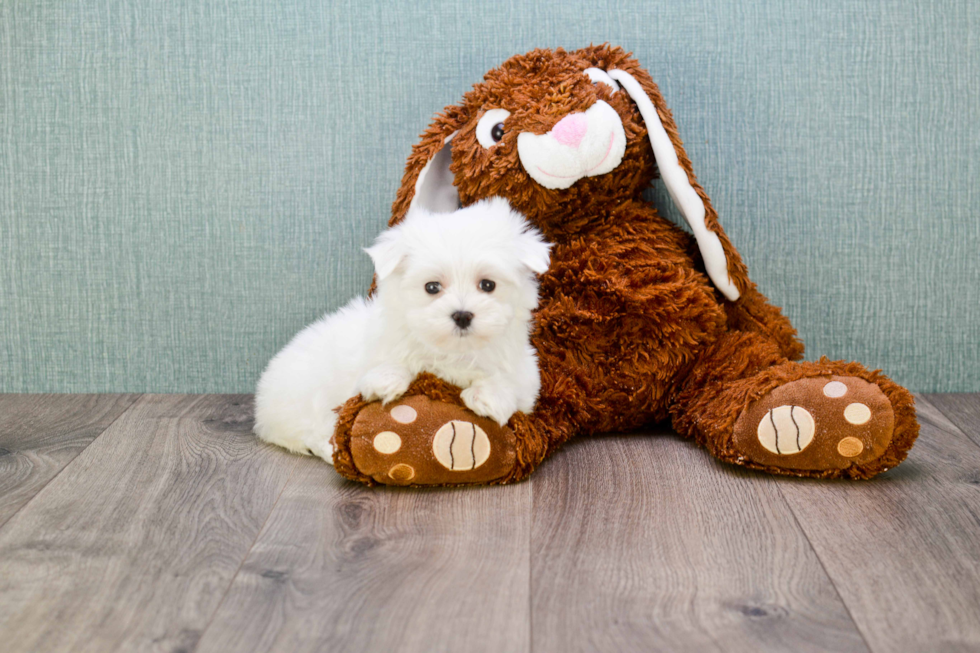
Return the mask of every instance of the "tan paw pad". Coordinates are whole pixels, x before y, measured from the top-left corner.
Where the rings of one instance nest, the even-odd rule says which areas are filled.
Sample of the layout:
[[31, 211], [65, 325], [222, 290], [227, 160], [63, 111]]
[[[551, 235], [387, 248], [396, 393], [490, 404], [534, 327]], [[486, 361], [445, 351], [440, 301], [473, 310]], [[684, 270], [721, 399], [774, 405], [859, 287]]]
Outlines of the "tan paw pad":
[[766, 413], [760, 421], [757, 430], [757, 434], [760, 444], [770, 452], [781, 455], [798, 453], [807, 447], [812, 440], [816, 429], [812, 415], [800, 406], [784, 405], [772, 409]]
[[483, 464], [489, 458], [491, 447], [486, 433], [477, 425], [466, 421], [454, 420], [442, 426], [437, 432], [433, 440], [433, 453], [440, 464], [452, 471], [466, 471], [475, 469]]

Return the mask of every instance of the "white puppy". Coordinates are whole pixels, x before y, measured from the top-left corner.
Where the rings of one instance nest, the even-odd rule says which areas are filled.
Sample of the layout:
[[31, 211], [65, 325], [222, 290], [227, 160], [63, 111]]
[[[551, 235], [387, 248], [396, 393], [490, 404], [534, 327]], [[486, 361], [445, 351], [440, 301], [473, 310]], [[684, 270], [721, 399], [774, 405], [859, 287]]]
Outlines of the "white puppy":
[[376, 266], [377, 294], [369, 299], [358, 298], [303, 330], [270, 361], [257, 386], [255, 432], [264, 440], [299, 453], [313, 453], [331, 462], [333, 449], [331, 442], [336, 418], [334, 409], [355, 395], [387, 403], [401, 396], [418, 373], [426, 371], [462, 388], [462, 401], [474, 412], [504, 425], [515, 411], [532, 411], [540, 386], [536, 354], [529, 341], [531, 313], [537, 305], [537, 274], [547, 271], [550, 247], [503, 198], [492, 198], [448, 214], [435, 214], [412, 208], [403, 222], [383, 233], [367, 251]]

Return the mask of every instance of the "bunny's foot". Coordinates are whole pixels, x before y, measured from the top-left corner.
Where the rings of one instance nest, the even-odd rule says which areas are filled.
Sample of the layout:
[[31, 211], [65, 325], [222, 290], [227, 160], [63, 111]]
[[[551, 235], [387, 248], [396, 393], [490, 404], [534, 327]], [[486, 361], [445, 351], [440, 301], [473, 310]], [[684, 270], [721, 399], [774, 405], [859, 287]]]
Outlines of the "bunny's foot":
[[735, 423], [733, 446], [744, 456], [755, 463], [789, 472], [839, 470], [866, 465], [880, 458], [888, 449], [895, 431], [895, 413], [888, 398], [877, 385], [856, 377], [830, 375], [795, 380], [776, 387], [746, 408]]
[[350, 428], [349, 450], [353, 465], [360, 473], [377, 483], [393, 485], [460, 485], [490, 483], [509, 475], [515, 466], [516, 453], [514, 432], [490, 419], [478, 416], [462, 406], [433, 400], [423, 395], [415, 395], [384, 405], [379, 402], [369, 403], [360, 409]]
[[867, 479], [902, 463], [915, 441], [919, 431], [912, 394], [877, 371], [869, 371], [858, 363], [822, 359], [808, 363], [782, 360], [779, 351], [759, 335], [733, 333], [708, 352], [688, 377], [688, 382], [671, 410], [676, 430], [690, 436], [723, 461], [777, 474], [826, 478]]

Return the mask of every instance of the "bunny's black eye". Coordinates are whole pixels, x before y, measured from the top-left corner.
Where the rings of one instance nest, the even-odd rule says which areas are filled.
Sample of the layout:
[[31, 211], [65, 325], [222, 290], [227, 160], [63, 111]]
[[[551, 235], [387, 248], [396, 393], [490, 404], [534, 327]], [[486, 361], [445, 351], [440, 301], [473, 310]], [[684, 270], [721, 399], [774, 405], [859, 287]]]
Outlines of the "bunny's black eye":
[[480, 290], [487, 293], [492, 293], [496, 285], [494, 281], [488, 279], [484, 279], [480, 281], [479, 286]]
[[476, 128], [476, 137], [481, 146], [487, 149], [491, 148], [501, 141], [505, 132], [504, 123], [510, 115], [509, 111], [500, 108], [487, 110], [478, 121]]
[[425, 285], [425, 290], [428, 294], [433, 295], [438, 294], [441, 289], [441, 283], [432, 281], [434, 282], [427, 282]]

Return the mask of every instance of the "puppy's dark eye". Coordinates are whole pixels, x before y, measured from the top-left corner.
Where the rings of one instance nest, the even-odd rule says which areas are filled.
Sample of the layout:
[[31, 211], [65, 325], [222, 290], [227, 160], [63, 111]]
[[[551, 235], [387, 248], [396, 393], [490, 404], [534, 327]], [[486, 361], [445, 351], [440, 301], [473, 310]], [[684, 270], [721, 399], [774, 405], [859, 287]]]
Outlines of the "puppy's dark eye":
[[503, 123], [499, 123], [494, 125], [491, 131], [490, 135], [494, 142], [499, 142], [503, 138], [504, 134], [504, 127]]
[[491, 293], [495, 289], [496, 285], [494, 281], [488, 279], [484, 279], [480, 281], [479, 286], [480, 290], [487, 293]]
[[428, 294], [433, 295], [438, 294], [441, 289], [441, 284], [438, 282], [427, 282], [425, 285], [425, 290]]

